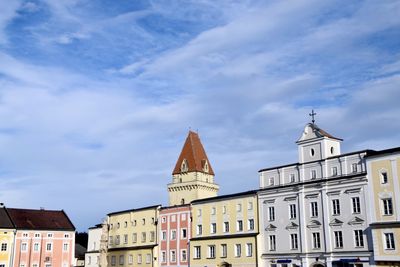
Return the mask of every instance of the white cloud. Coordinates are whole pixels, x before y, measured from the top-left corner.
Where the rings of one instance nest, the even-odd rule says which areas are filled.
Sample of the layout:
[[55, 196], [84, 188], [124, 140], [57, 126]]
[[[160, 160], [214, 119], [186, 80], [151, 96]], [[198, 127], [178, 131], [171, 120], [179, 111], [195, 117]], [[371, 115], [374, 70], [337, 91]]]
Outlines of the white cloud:
[[8, 39], [5, 31], [7, 26], [11, 20], [17, 16], [17, 11], [20, 5], [20, 1], [16, 0], [10, 0], [8, 1], [0, 1], [0, 44], [7, 44]]

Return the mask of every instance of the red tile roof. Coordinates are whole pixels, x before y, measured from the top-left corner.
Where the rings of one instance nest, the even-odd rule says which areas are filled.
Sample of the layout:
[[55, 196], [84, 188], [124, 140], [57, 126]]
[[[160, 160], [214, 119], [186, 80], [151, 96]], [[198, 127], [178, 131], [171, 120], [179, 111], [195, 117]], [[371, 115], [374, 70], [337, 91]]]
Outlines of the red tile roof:
[[[200, 172], [207, 173], [214, 176], [214, 173], [205, 151], [198, 134], [192, 131], [189, 131], [188, 135], [185, 142], [180, 155], [174, 169], [172, 174], [178, 174], [182, 173], [181, 169], [182, 163], [185, 159], [188, 165], [188, 169], [187, 172]], [[208, 173], [204, 168], [206, 161], [208, 164]]]
[[64, 211], [52, 210], [40, 210], [24, 209], [6, 208], [10, 217], [17, 229], [47, 230], [67, 230], [74, 231], [75, 227], [74, 226]]

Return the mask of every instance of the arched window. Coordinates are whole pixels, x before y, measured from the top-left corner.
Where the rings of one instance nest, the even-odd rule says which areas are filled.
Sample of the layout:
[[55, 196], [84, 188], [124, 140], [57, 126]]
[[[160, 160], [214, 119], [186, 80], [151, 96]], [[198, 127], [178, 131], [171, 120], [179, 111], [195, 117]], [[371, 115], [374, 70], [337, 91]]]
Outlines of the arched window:
[[185, 158], [182, 162], [181, 167], [181, 172], [187, 172], [188, 170], [188, 164], [186, 159]]

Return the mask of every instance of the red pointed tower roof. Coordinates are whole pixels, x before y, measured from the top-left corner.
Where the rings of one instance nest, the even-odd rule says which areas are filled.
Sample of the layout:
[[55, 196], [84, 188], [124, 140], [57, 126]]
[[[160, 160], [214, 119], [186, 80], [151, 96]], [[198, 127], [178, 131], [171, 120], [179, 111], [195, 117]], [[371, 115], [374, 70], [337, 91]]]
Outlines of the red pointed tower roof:
[[[190, 130], [179, 157], [172, 174], [174, 175], [189, 172], [201, 172], [209, 174], [214, 176], [214, 173], [198, 134]], [[185, 160], [187, 166], [186, 170], [182, 170], [182, 165]]]

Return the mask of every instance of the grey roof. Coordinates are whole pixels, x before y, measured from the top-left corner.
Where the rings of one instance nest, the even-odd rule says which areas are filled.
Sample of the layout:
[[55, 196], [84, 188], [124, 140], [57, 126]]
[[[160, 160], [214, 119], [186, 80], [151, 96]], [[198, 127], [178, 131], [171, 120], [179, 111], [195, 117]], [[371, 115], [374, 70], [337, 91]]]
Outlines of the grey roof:
[[7, 229], [11, 228], [15, 228], [13, 223], [12, 222], [6, 209], [7, 208], [0, 208], [0, 228], [7, 228]]

